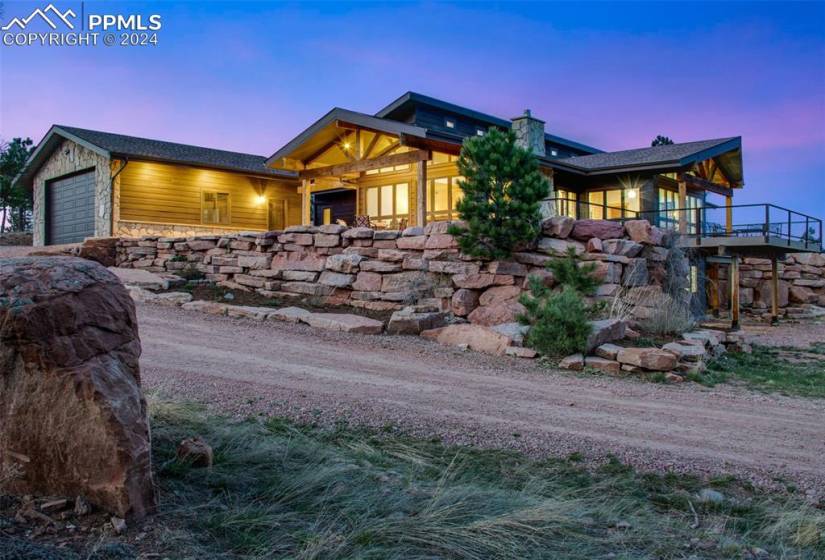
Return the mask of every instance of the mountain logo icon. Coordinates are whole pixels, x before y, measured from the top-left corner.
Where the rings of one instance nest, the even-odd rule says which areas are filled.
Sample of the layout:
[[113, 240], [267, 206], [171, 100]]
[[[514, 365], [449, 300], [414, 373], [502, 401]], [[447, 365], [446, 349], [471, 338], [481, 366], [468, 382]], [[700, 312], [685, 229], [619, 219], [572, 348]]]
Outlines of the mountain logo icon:
[[69, 9], [63, 12], [57, 9], [53, 4], [49, 4], [45, 9], [36, 8], [27, 18], [21, 18], [15, 17], [7, 24], [0, 29], [7, 31], [16, 25], [19, 29], [23, 30], [34, 20], [38, 17], [44, 21], [47, 25], [53, 29], [57, 29], [57, 25], [50, 18], [48, 14], [62, 22], [70, 29], [74, 29], [74, 25], [69, 18], [75, 18], [76, 14], [73, 10]]

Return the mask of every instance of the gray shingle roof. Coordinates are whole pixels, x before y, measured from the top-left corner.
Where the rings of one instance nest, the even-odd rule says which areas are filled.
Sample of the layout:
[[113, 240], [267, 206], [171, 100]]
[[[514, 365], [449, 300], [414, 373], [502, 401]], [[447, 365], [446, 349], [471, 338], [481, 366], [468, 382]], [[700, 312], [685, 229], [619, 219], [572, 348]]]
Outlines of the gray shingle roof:
[[60, 125], [55, 125], [56, 132], [63, 131], [100, 148], [115, 156], [179, 163], [265, 175], [285, 176], [285, 172], [268, 168], [265, 156], [234, 152], [131, 136]]
[[555, 161], [567, 166], [580, 169], [586, 172], [594, 172], [629, 167], [682, 166], [707, 157], [712, 157], [720, 152], [740, 147], [740, 139], [736, 137], [723, 138], [682, 143], [604, 153], [560, 159]]

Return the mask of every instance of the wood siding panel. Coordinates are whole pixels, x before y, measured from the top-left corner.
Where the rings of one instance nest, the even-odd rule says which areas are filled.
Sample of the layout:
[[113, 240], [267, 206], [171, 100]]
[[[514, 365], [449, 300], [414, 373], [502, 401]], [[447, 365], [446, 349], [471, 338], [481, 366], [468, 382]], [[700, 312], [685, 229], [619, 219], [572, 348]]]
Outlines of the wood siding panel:
[[255, 178], [229, 172], [158, 163], [133, 161], [129, 163], [119, 177], [120, 220], [130, 222], [166, 223], [184, 225], [209, 225], [201, 223], [201, 201], [203, 192], [226, 192], [230, 194], [231, 221], [227, 227], [255, 230], [268, 230], [268, 204], [257, 199], [261, 194], [270, 200], [286, 200], [288, 225], [300, 224], [300, 197], [295, 186], [284, 182]]

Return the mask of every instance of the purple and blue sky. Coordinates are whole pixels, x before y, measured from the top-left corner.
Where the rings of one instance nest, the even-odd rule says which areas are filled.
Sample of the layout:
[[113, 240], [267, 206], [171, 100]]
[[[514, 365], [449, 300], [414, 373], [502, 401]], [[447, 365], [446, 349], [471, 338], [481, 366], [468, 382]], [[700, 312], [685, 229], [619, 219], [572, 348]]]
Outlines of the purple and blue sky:
[[[411, 89], [507, 119], [529, 108], [547, 123], [547, 131], [607, 150], [646, 146], [659, 133], [680, 141], [742, 135], [746, 186], [736, 197], [737, 202], [772, 202], [825, 217], [825, 2], [739, 3], [392, 3], [86, 2], [86, 13], [159, 13], [164, 20], [157, 47], [0, 47], [0, 137], [30, 136], [38, 142], [52, 122], [265, 155], [269, 155], [335, 105], [370, 113]], [[3, 23], [47, 3], [6, 2]], [[79, 9], [79, 2], [54, 1], [57, 7]]]

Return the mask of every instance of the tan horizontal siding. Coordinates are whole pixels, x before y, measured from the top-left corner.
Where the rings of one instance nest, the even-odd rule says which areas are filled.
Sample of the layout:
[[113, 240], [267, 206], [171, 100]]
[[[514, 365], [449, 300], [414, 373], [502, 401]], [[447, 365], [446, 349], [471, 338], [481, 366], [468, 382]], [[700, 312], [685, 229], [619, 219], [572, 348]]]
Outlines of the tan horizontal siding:
[[119, 176], [120, 219], [124, 221], [162, 223], [186, 225], [208, 225], [201, 222], [201, 201], [203, 192], [229, 192], [231, 222], [227, 226], [257, 230], [268, 229], [268, 205], [257, 200], [258, 195], [262, 194], [270, 200], [285, 199], [287, 203], [289, 225], [300, 224], [300, 196], [294, 186], [275, 181], [244, 176], [236, 173], [149, 162], [130, 162]]

